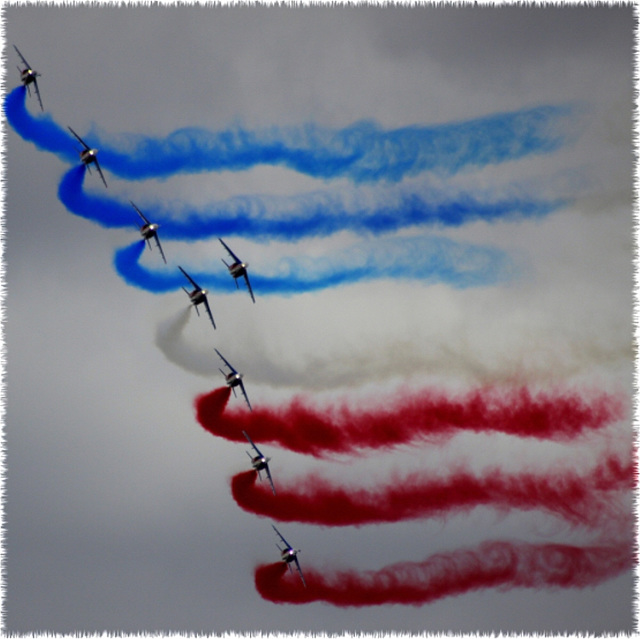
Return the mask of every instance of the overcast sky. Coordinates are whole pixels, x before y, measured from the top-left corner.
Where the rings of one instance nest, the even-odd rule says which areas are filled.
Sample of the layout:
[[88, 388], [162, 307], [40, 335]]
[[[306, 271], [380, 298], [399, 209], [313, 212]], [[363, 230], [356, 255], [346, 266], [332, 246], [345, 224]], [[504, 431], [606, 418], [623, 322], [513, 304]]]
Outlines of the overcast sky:
[[[627, 490], [610, 496], [617, 508], [606, 525], [579, 525], [540, 510], [478, 508], [390, 523], [340, 527], [279, 521], [242, 510], [231, 495], [230, 477], [250, 468], [243, 444], [207, 433], [196, 420], [194, 399], [222, 385], [214, 346], [243, 372], [253, 407], [285, 409], [295, 395], [324, 410], [347, 401], [355, 410], [386, 404], [399, 412], [407, 395], [521, 389], [590, 401], [603, 392], [623, 407], [604, 427], [563, 442], [464, 431], [451, 438], [323, 460], [259, 442], [282, 493], [313, 471], [345, 487], [398, 485], [409, 470], [445, 477], [456, 470], [554, 473], [567, 469], [588, 473], [611, 454], [628, 461], [632, 444], [632, 198], [633, 12], [629, 7], [455, 8], [80, 7], [4, 6], [5, 92], [16, 114], [21, 108], [15, 44], [38, 72], [44, 115], [33, 94], [26, 99], [27, 111], [47, 129], [71, 127], [99, 149], [108, 190], [93, 172], [84, 176], [80, 216], [63, 196], [82, 192], [70, 169], [79, 164], [72, 137], [52, 153], [4, 120], [5, 236], [5, 632], [248, 632], [252, 631], [615, 632], [633, 629], [633, 572], [625, 569], [589, 588], [482, 588], [420, 605], [383, 604], [354, 608], [324, 603], [276, 604], [262, 598], [253, 580], [256, 565], [278, 561], [272, 522], [297, 549], [307, 574], [374, 571], [495, 540], [576, 545], [629, 543], [631, 500]], [[126, 211], [130, 200], [162, 224], [159, 231], [168, 262], [165, 267], [155, 248], [124, 268], [114, 267], [114, 255], [138, 240], [132, 207], [130, 223], [112, 224], [114, 210]], [[198, 274], [209, 289], [217, 330], [189, 308], [176, 265]], [[250, 264], [257, 303], [225, 273], [218, 233]], [[242, 211], [249, 219], [230, 231], [201, 232], [196, 220], [234, 220]], [[189, 172], [171, 160], [192, 147], [210, 165]], [[136, 178], [116, 153], [144, 168], [157, 161], [166, 173]], [[283, 275], [300, 286], [279, 291], [276, 278]], [[276, 161], [258, 151], [269, 145], [280, 153]], [[231, 397], [229, 409], [246, 411], [242, 401]], [[228, 160], [237, 147], [243, 162]]]

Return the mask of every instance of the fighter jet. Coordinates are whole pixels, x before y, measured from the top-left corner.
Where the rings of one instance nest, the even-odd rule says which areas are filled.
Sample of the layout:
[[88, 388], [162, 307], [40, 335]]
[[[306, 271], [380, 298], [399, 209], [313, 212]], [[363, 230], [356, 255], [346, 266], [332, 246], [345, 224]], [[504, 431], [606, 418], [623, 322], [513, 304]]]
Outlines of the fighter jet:
[[138, 213], [144, 223], [139, 228], [141, 236], [145, 239], [151, 251], [151, 245], [150, 238], [155, 238], [156, 243], [165, 264], [166, 264], [166, 259], [161, 246], [157, 232], [159, 225], [149, 221], [132, 201], [130, 201], [131, 204]]
[[43, 110], [43, 106], [36, 78], [42, 75], [36, 71], [31, 67], [15, 45], [13, 45], [25, 68], [18, 67], [21, 77], [22, 84], [27, 88], [28, 95], [30, 96], [30, 90], [29, 85], [33, 83], [35, 92], [42, 110]]
[[91, 173], [90, 166], [91, 163], [95, 163], [98, 172], [106, 188], [107, 184], [97, 159], [98, 149], [90, 148], [70, 126], [68, 127], [71, 132], [78, 140], [84, 148], [79, 152], [81, 161], [85, 164], [89, 173]]
[[226, 373], [221, 369], [219, 369], [224, 376], [227, 385], [233, 390], [234, 396], [236, 396], [235, 387], [239, 386], [249, 408], [251, 411], [251, 407], [242, 379], [243, 375], [237, 372], [217, 349], [218, 348], [213, 348], [231, 372]]
[[258, 473], [258, 477], [262, 480], [260, 473], [261, 470], [265, 470], [271, 486], [274, 496], [276, 493], [273, 481], [269, 469], [268, 463], [271, 459], [264, 456], [260, 451], [247, 433], [243, 430], [244, 435], [257, 454], [256, 456], [252, 456], [248, 451], [246, 451], [251, 460], [252, 465], [254, 469]]
[[283, 549], [278, 545], [276, 544], [281, 553], [281, 560], [287, 564], [292, 573], [291, 562], [295, 562], [298, 571], [302, 580], [304, 586], [307, 587], [299, 562], [296, 554], [302, 551], [299, 549], [295, 549], [286, 541], [273, 524], [272, 526], [277, 534], [285, 545], [287, 547]]
[[215, 322], [208, 302], [207, 295], [208, 291], [202, 288], [186, 273], [182, 267], [178, 266], [180, 270], [194, 287], [193, 291], [189, 292], [186, 288], [182, 287], [184, 291], [188, 294], [192, 304], [195, 306], [197, 314], [199, 315], [198, 306], [200, 303], [204, 303], [206, 311], [213, 325], [214, 329], [216, 328]]
[[248, 263], [244, 263], [235, 255], [224, 241], [220, 237], [219, 240], [227, 251], [233, 260], [233, 262], [230, 266], [224, 259], [222, 260], [225, 265], [234, 279], [236, 283], [237, 288], [239, 288], [238, 282], [238, 278], [244, 277], [249, 293], [253, 302], [255, 303], [255, 299], [249, 279], [247, 271]]

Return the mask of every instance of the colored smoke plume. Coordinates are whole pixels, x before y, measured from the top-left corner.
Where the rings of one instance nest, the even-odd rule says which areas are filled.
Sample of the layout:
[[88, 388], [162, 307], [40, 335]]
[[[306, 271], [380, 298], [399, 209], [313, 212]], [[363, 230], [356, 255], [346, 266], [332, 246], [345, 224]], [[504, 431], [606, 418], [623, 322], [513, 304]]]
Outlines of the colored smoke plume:
[[219, 375], [217, 364], [213, 359], [210, 353], [198, 347], [191, 347], [183, 337], [185, 328], [194, 308], [190, 303], [168, 319], [157, 324], [155, 336], [155, 344], [169, 361], [192, 373], [207, 377], [214, 375]]
[[[202, 410], [211, 415], [222, 414], [228, 403], [231, 392], [231, 388], [227, 386], [217, 388], [204, 396], [198, 396], [204, 398], [202, 404]], [[240, 430], [238, 433], [239, 437], [233, 439], [240, 441], [246, 441]]]
[[134, 231], [138, 226], [139, 216], [129, 202], [124, 204], [100, 192], [87, 192], [83, 189], [87, 166], [81, 164], [70, 169], [64, 174], [58, 186], [58, 198], [68, 211], [77, 216], [94, 222], [105, 228], [125, 228]]
[[[158, 271], [146, 269], [140, 266], [139, 261], [146, 247], [145, 239], [137, 241], [130, 245], [116, 250], [113, 259], [114, 268], [122, 278], [128, 284], [156, 294], [160, 294], [178, 290], [187, 283], [183, 274], [176, 268], [168, 272], [166, 268]], [[224, 276], [225, 285], [230, 278]], [[222, 275], [218, 279], [223, 280]]]
[[282, 564], [259, 565], [255, 571], [255, 586], [263, 598], [276, 603], [304, 604], [315, 601], [322, 601], [341, 607], [359, 607], [386, 604], [399, 604], [419, 606], [449, 596], [454, 596], [486, 588], [499, 588], [503, 591], [515, 588], [581, 588], [593, 586], [614, 577], [631, 568], [635, 562], [632, 544], [627, 542], [582, 547], [562, 544], [535, 544], [489, 541], [470, 549], [462, 549], [435, 554], [422, 562], [393, 564], [377, 571], [319, 571], [307, 566], [303, 567], [308, 588], [304, 588], [297, 575], [290, 574], [285, 577], [286, 567]]
[[76, 149], [79, 145], [69, 131], [55, 123], [48, 113], [41, 114], [37, 117], [32, 116], [26, 107], [25, 101], [27, 94], [26, 88], [22, 85], [12, 90], [6, 97], [4, 103], [5, 114], [10, 125], [24, 140], [32, 142], [41, 150], [54, 153], [66, 161], [73, 163], [80, 163], [79, 155]]
[[[323, 179], [345, 177], [359, 183], [381, 180], [396, 182], [426, 170], [452, 175], [469, 166], [479, 167], [516, 160], [531, 155], [551, 153], [562, 147], [573, 134], [578, 113], [571, 105], [545, 105], [504, 113], [496, 113], [462, 122], [410, 126], [386, 130], [373, 121], [356, 122], [342, 129], [329, 129], [311, 122], [298, 127], [274, 127], [264, 130], [248, 130], [238, 127], [220, 131], [211, 131], [196, 127], [178, 129], [162, 139], [138, 134], [108, 134], [106, 140], [94, 133], [79, 132], [86, 142], [99, 148], [103, 165], [122, 179], [137, 180], [187, 173], [228, 170], [237, 171], [260, 165], [283, 166], [300, 173]], [[19, 86], [8, 94], [4, 103], [6, 118], [17, 133], [43, 150], [51, 152], [68, 161], [74, 159], [74, 140], [65, 128], [56, 124], [48, 114], [36, 118], [31, 115], [25, 105], [26, 88]]]
[[513, 390], [479, 389], [457, 397], [428, 388], [418, 392], [392, 395], [372, 408], [353, 408], [344, 401], [326, 408], [315, 407], [302, 397], [295, 397], [289, 403], [276, 408], [258, 407], [251, 412], [236, 410], [224, 413], [225, 403], [220, 402], [218, 390], [198, 396], [194, 402], [197, 421], [210, 433], [234, 441], [243, 441], [242, 430], [250, 432], [256, 441], [275, 444], [290, 450], [319, 457], [335, 454], [355, 453], [362, 448], [387, 449], [403, 444], [423, 442], [440, 442], [460, 431], [483, 433], [499, 432], [516, 436], [559, 441], [569, 441], [586, 432], [602, 428], [624, 415], [623, 401], [615, 395], [594, 392], [588, 399], [577, 393], [568, 391], [533, 394], [526, 387]]
[[[351, 191], [337, 192], [315, 191], [291, 196], [244, 195], [206, 204], [198, 208], [188, 203], [149, 202], [142, 207], [150, 218], [163, 227], [163, 237], [167, 239], [191, 241], [230, 235], [250, 237], [254, 239], [277, 239], [291, 242], [310, 237], [325, 237], [345, 230], [367, 236], [395, 232], [408, 227], [425, 226], [429, 227], [456, 226], [481, 220], [488, 222], [501, 221], [519, 221], [529, 218], [539, 219], [568, 204], [566, 197], [546, 200], [520, 194], [489, 198], [485, 195], [462, 192], [454, 194], [435, 194], [430, 190], [427, 195], [405, 188], [399, 192], [379, 194], [358, 198]], [[76, 176], [76, 166], [64, 174], [59, 186], [59, 199], [71, 213], [110, 228], [130, 228], [138, 218], [129, 202], [123, 203], [100, 191], [88, 192], [83, 191], [83, 179]]]
[[[519, 269], [503, 251], [494, 248], [451, 241], [446, 238], [428, 236], [385, 240], [353, 245], [346, 251], [330, 253], [318, 258], [282, 258], [270, 269], [272, 273], [251, 273], [251, 282], [258, 295], [287, 295], [304, 293], [381, 278], [415, 280], [428, 284], [443, 282], [456, 288], [490, 285], [512, 279]], [[184, 282], [184, 277], [177, 271], [168, 275], [165, 269], [147, 269], [139, 263], [145, 245], [138, 242], [117, 250], [114, 256], [114, 265], [120, 276], [129, 284], [154, 293], [163, 293], [178, 289]], [[192, 273], [192, 278], [213, 291], [232, 292], [234, 288], [226, 271], [219, 269], [215, 272]]]
[[494, 467], [477, 476], [463, 470], [442, 478], [434, 473], [416, 472], [403, 477], [396, 477], [386, 484], [365, 489], [333, 483], [316, 475], [299, 478], [289, 485], [278, 484], [277, 499], [270, 499], [271, 491], [256, 484], [256, 473], [252, 470], [235, 475], [231, 480], [231, 490], [236, 503], [245, 510], [280, 521], [289, 521], [332, 526], [359, 525], [429, 517], [442, 517], [468, 511], [479, 506], [487, 506], [505, 512], [511, 509], [540, 509], [563, 518], [572, 525], [597, 525], [617, 516], [622, 507], [614, 492], [628, 491], [634, 486], [635, 470], [631, 460], [624, 464], [616, 457], [610, 456], [589, 473], [580, 474], [572, 470], [508, 473]]

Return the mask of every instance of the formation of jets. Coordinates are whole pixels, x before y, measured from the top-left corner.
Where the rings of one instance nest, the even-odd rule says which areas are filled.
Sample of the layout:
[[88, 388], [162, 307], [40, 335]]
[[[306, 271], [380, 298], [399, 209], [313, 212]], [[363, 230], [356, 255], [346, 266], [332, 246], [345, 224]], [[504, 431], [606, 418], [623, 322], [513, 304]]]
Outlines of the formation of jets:
[[[243, 262], [222, 239], [218, 238], [231, 259], [231, 264], [222, 260], [239, 289], [238, 279], [243, 277], [253, 304], [255, 299], [248, 273], [248, 263]], [[252, 467], [262, 481], [261, 471], [265, 471], [274, 497], [276, 492], [269, 465], [270, 458], [264, 456], [247, 432], [243, 430], [244, 435], [255, 454], [246, 451], [251, 461]], [[151, 222], [134, 203], [129, 201], [143, 223], [136, 224], [141, 236], [151, 250], [151, 239], [154, 239], [164, 263], [167, 261], [158, 236], [159, 224]], [[179, 269], [193, 287], [191, 291], [183, 287], [196, 311], [199, 316], [198, 305], [203, 304], [214, 328], [216, 327], [207, 296], [208, 291], [197, 284], [194, 279], [179, 265]], [[228, 370], [219, 369], [225, 378], [226, 385], [231, 388], [235, 397], [238, 386], [250, 411], [252, 408], [243, 381], [243, 375], [237, 371], [215, 347], [216, 352]], [[31, 96], [30, 85], [33, 85], [41, 110], [44, 110], [37, 79], [41, 75], [30, 66], [18, 48], [13, 45], [23, 65], [18, 67], [22, 84], [26, 87], [28, 95]], [[107, 183], [97, 158], [98, 149], [90, 147], [69, 125], [68, 129], [83, 147], [79, 152], [81, 162], [85, 165], [90, 174], [93, 163], [106, 188]], [[294, 563], [304, 586], [307, 587], [297, 555], [301, 551], [291, 546], [272, 523], [274, 530], [284, 545], [283, 549], [277, 544], [280, 554], [281, 561], [285, 562], [291, 572], [293, 572], [291, 564]]]

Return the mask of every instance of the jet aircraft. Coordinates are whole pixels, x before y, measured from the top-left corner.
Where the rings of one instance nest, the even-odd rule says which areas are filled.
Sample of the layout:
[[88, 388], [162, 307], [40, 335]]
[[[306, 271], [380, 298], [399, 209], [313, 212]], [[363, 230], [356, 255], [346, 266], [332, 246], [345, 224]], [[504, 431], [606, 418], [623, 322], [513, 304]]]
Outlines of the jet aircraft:
[[71, 132], [77, 139], [81, 143], [84, 148], [79, 152], [81, 161], [84, 163], [90, 174], [90, 164], [95, 163], [98, 172], [106, 188], [107, 184], [97, 159], [98, 149], [89, 147], [71, 127], [68, 127]]
[[275, 495], [276, 493], [273, 481], [269, 469], [268, 462], [271, 460], [263, 455], [247, 433], [247, 432], [243, 430], [243, 434], [255, 451], [257, 455], [253, 456], [247, 451], [247, 455], [250, 457], [253, 468], [258, 473], [258, 477], [262, 480], [260, 473], [261, 470], [265, 470], [270, 483], [273, 494]]
[[302, 580], [304, 586], [307, 587], [297, 556], [297, 553], [302, 551], [299, 549], [294, 549], [284, 538], [272, 523], [272, 526], [277, 534], [285, 545], [284, 549], [280, 548], [280, 546], [276, 544], [281, 553], [281, 560], [287, 564], [292, 573], [291, 562], [295, 562], [298, 571]]
[[185, 292], [189, 296], [191, 303], [195, 306], [197, 314], [199, 315], [198, 306], [201, 302], [204, 304], [207, 313], [213, 325], [214, 329], [216, 328], [215, 322], [208, 302], [207, 295], [208, 291], [202, 288], [186, 273], [182, 267], [178, 266], [180, 270], [194, 287], [193, 291], [189, 292], [186, 288], [182, 287]]
[[236, 283], [237, 288], [239, 288], [238, 283], [238, 278], [244, 277], [249, 293], [253, 302], [255, 303], [255, 299], [249, 279], [247, 269], [249, 264], [243, 262], [236, 256], [225, 242], [220, 237], [219, 240], [227, 251], [234, 262], [230, 266], [224, 259], [222, 260], [225, 265], [234, 279]]
[[227, 385], [233, 390], [234, 396], [236, 396], [235, 387], [239, 386], [248, 406], [250, 410], [252, 410], [242, 379], [243, 375], [237, 372], [218, 350], [214, 348], [216, 352], [223, 361], [230, 371], [229, 373], [225, 373], [222, 369], [219, 369], [224, 376]]
[[141, 236], [145, 239], [151, 251], [151, 237], [155, 238], [156, 243], [165, 264], [166, 264], [166, 259], [161, 246], [157, 231], [159, 225], [155, 223], [151, 223], [142, 213], [134, 203], [130, 201], [131, 204], [144, 222], [139, 228]]
[[36, 78], [42, 75], [36, 71], [31, 67], [15, 45], [13, 45], [24, 66], [22, 69], [18, 66], [18, 70], [20, 71], [22, 84], [27, 88], [28, 95], [30, 96], [30, 90], [29, 85], [33, 83], [35, 92], [42, 110], [43, 110], [43, 106]]

